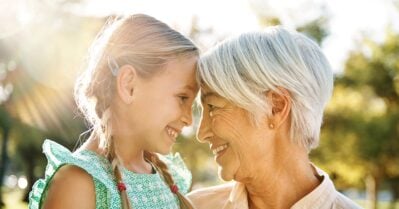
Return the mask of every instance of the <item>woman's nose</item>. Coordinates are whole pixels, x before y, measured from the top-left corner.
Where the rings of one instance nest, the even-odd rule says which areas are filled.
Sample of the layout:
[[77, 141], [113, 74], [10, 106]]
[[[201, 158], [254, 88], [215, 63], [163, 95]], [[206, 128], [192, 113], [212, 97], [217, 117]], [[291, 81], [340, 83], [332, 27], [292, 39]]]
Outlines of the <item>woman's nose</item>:
[[213, 135], [211, 129], [211, 120], [210, 115], [204, 112], [206, 111], [202, 110], [200, 122], [199, 128], [197, 131], [197, 140], [202, 143], [204, 143], [208, 141]]

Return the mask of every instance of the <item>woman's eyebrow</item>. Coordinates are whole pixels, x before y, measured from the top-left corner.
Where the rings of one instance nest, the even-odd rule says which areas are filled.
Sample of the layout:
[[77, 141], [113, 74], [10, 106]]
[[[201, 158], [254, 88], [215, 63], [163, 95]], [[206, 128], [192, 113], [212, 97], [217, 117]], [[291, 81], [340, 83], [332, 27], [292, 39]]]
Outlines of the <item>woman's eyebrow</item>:
[[204, 102], [207, 98], [212, 97], [218, 97], [218, 95], [216, 93], [212, 92], [208, 92], [204, 94], [201, 94], [201, 102]]

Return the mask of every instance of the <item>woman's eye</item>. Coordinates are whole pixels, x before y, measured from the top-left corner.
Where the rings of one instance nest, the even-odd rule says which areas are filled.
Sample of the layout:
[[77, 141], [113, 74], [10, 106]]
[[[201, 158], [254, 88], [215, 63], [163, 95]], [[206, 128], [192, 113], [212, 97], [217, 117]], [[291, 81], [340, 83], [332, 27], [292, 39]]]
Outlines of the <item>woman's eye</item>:
[[218, 107], [215, 106], [211, 104], [207, 104], [209, 111], [210, 118], [211, 117], [213, 117], [214, 113], [214, 112]]
[[210, 111], [213, 111], [216, 107], [214, 105], [208, 104], [207, 105]]

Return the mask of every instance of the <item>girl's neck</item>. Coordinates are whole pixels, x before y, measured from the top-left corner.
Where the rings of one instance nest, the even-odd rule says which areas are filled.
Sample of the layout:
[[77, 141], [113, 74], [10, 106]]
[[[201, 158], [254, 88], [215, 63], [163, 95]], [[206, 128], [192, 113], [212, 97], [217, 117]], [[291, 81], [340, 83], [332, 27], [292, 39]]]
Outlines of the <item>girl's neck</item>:
[[144, 158], [144, 150], [138, 144], [136, 145], [132, 145], [132, 140], [119, 138], [114, 138], [114, 149], [116, 155], [119, 159], [121, 164], [126, 168], [131, 171], [138, 173], [148, 174], [152, 173], [152, 167], [150, 163]]
[[[136, 145], [132, 145], [132, 140], [113, 137], [114, 148], [113, 152], [115, 152], [115, 156], [117, 156], [120, 164], [127, 169], [136, 173], [152, 173], [152, 168], [151, 164], [146, 161], [144, 157], [144, 150], [140, 148], [142, 146]], [[92, 134], [86, 142], [82, 145], [80, 149], [86, 150], [90, 150], [96, 152], [97, 154], [105, 156], [107, 152], [106, 148], [100, 146], [100, 141], [98, 137]]]

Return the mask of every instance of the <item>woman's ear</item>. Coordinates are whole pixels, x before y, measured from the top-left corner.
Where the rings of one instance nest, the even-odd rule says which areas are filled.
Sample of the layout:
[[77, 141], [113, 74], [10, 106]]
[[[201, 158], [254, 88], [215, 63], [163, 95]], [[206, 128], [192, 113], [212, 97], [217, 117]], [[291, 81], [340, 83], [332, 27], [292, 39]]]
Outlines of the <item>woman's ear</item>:
[[272, 109], [272, 114], [270, 118], [269, 116], [269, 127], [272, 128], [276, 128], [278, 127], [286, 121], [289, 117], [292, 103], [291, 102], [291, 97], [289, 93], [286, 89], [279, 87], [278, 88], [280, 92], [278, 93], [274, 91], [268, 91], [266, 97], [267, 95], [268, 100], [271, 101]]
[[120, 67], [119, 72], [117, 76], [116, 83], [117, 89], [117, 93], [120, 98], [124, 103], [129, 104], [133, 101], [133, 95], [135, 86], [137, 82], [138, 77], [136, 69], [133, 66], [129, 65], [122, 65], [124, 66]]

